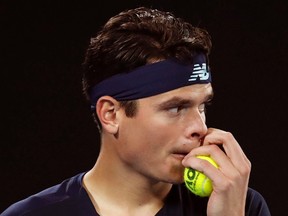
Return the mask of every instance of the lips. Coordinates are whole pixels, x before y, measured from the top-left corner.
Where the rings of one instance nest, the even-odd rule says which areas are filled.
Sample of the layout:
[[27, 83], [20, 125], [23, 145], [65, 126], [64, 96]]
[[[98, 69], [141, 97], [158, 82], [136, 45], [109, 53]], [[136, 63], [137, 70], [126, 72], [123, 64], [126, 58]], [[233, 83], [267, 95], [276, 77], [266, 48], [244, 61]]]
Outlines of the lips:
[[192, 150], [177, 149], [179, 150], [175, 150], [174, 149], [173, 154], [178, 154], [187, 156], [186, 155]]
[[200, 146], [200, 143], [198, 142], [194, 142], [196, 143], [186, 143], [182, 144], [179, 146], [178, 147], [176, 146], [172, 149], [171, 150], [171, 154], [177, 155], [181, 155], [185, 157], [186, 155], [190, 153], [191, 150]]
[[190, 151], [179, 150], [177, 151], [175, 151], [171, 154], [174, 156], [178, 158], [179, 158], [183, 159], [189, 152]]
[[171, 154], [176, 157], [178, 158], [182, 158], [182, 159], [191, 152], [191, 150], [198, 147], [199, 145], [199, 143], [187, 143], [185, 142], [179, 145], [175, 145], [171, 150], [170, 148], [170, 154]]
[[174, 152], [173, 154], [177, 155], [181, 155], [185, 156], [189, 153], [185, 152]]

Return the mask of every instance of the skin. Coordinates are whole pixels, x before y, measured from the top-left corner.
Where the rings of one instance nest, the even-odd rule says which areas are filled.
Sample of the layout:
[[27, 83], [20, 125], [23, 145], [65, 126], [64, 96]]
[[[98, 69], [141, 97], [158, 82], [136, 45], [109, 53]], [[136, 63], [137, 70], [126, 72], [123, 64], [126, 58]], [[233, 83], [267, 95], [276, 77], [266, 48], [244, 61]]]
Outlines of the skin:
[[[102, 215], [154, 215], [164, 206], [164, 200], [171, 188], [172, 184], [182, 183], [184, 167], [191, 167], [202, 171], [212, 179], [214, 190], [208, 202], [207, 215], [244, 215], [245, 200], [250, 170], [250, 163], [237, 142], [230, 133], [216, 129], [207, 128], [205, 121], [205, 104], [211, 100], [213, 93], [212, 84], [197, 84], [180, 88], [157, 95], [137, 100], [138, 106], [136, 117], [130, 118], [126, 117], [124, 110], [120, 107], [118, 102], [109, 96], [103, 96], [98, 100], [96, 108], [97, 114], [102, 125], [101, 144], [100, 154], [94, 167], [84, 176], [83, 183], [98, 213]], [[210, 155], [221, 167], [217, 169], [207, 162], [196, 158], [197, 155]], [[225, 148], [226, 154], [216, 146], [221, 144]]]

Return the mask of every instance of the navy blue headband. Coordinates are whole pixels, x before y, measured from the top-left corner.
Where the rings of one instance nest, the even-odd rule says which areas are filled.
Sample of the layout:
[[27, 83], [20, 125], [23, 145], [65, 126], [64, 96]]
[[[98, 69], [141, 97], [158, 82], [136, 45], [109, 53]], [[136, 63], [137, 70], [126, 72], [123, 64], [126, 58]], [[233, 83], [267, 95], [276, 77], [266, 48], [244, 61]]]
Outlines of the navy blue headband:
[[206, 60], [206, 54], [201, 53], [193, 57], [193, 64], [189, 65], [185, 65], [174, 59], [169, 59], [154, 63], [142, 66], [130, 72], [118, 74], [106, 79], [92, 87], [90, 94], [91, 102], [91, 108], [94, 109], [98, 99], [102, 96], [108, 95], [119, 101], [134, 100], [155, 95], [189, 85], [196, 84], [211, 83], [211, 77]]

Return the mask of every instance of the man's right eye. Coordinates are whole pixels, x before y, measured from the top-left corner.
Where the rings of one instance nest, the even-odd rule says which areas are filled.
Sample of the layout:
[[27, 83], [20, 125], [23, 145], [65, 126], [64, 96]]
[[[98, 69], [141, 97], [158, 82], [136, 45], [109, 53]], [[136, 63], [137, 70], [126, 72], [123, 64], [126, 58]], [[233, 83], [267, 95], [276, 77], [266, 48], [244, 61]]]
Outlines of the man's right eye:
[[172, 114], [178, 114], [186, 108], [185, 106], [176, 106], [174, 107], [168, 108], [168, 112]]
[[178, 107], [173, 107], [175, 108], [170, 108], [167, 110], [171, 113], [177, 114], [180, 110], [180, 108]]

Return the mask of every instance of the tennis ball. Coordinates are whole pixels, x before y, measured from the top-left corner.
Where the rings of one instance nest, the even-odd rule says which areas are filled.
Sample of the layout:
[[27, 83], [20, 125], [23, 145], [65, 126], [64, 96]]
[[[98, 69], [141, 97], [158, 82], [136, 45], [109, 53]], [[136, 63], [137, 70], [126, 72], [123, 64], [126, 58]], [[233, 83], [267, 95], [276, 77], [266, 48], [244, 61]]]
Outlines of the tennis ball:
[[[211, 180], [205, 175], [202, 173], [194, 169], [186, 167], [184, 171], [184, 181], [187, 188], [196, 195], [200, 196], [201, 197], [206, 197], [211, 195], [213, 189]], [[216, 167], [217, 169], [218, 167], [217, 163], [210, 157], [208, 156], [197, 156], [197, 158], [200, 158], [206, 160]]]

